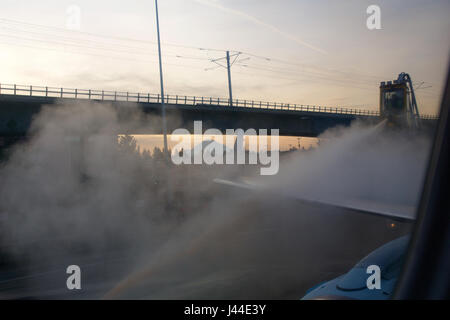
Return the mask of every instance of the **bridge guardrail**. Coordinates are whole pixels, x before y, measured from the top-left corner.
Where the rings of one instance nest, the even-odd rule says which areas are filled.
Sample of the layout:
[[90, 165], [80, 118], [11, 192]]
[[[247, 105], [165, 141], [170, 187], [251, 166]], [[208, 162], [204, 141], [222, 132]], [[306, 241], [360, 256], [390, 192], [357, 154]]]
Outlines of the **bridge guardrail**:
[[[66, 98], [92, 100], [111, 101], [145, 102], [150, 103], [161, 103], [161, 98], [160, 94], [143, 93], [132, 93], [125, 91], [114, 91], [70, 88], [9, 84], [0, 84], [0, 94], [9, 94], [25, 96]], [[326, 113], [355, 115], [374, 116], [380, 116], [378, 111], [345, 108], [339, 107], [329, 107], [309, 105], [290, 104], [282, 103], [247, 100], [233, 99], [233, 107], [246, 108], [254, 108], [280, 110], [300, 111]], [[199, 105], [199, 104], [206, 105], [229, 107], [229, 99], [208, 97], [170, 95], [168, 94], [164, 96], [166, 104]], [[421, 119], [437, 119], [437, 116], [429, 115], [422, 115]]]

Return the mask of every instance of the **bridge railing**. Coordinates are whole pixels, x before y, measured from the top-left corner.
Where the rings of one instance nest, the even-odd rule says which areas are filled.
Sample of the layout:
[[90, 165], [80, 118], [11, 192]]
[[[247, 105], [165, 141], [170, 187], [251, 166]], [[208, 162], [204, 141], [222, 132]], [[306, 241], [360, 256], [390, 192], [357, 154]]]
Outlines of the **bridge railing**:
[[[161, 103], [161, 95], [148, 93], [135, 93], [120, 91], [115, 91], [54, 87], [10, 84], [0, 84], [0, 94], [9, 94], [27, 96], [65, 98], [108, 101], [124, 101], [145, 103]], [[372, 116], [379, 116], [379, 111], [355, 109], [339, 107], [330, 107], [310, 105], [305, 105], [249, 100], [233, 99], [233, 107], [244, 108], [253, 108], [312, 112]], [[204, 97], [181, 95], [170, 95], [168, 94], [164, 96], [166, 104], [197, 105], [204, 105], [230, 107], [229, 99], [223, 98]], [[426, 115], [422, 115], [421, 118], [426, 119], [437, 119], [437, 116]]]

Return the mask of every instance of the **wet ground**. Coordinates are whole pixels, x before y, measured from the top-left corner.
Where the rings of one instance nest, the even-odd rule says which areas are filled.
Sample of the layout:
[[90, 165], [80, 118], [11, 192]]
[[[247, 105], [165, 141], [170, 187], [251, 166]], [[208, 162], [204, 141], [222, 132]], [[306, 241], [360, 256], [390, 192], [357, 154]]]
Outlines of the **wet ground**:
[[[396, 223], [396, 227], [392, 228], [388, 219], [337, 210], [330, 211], [316, 206], [312, 207], [287, 199], [273, 200], [268, 194], [242, 198], [236, 193], [236, 203], [230, 205], [229, 215], [224, 214], [209, 221], [207, 216], [202, 217], [202, 225], [196, 224], [196, 231], [189, 227], [181, 227], [176, 236], [146, 247], [145, 243], [97, 252], [75, 250], [71, 252], [53, 250], [41, 253], [42, 259], [29, 261], [23, 257], [2, 255], [0, 274], [0, 299], [239, 299], [300, 299], [307, 289], [323, 281], [329, 280], [347, 271], [357, 262], [377, 247], [408, 232], [410, 226]], [[73, 263], [81, 267], [81, 290], [68, 290], [66, 286], [67, 275], [66, 268]]]

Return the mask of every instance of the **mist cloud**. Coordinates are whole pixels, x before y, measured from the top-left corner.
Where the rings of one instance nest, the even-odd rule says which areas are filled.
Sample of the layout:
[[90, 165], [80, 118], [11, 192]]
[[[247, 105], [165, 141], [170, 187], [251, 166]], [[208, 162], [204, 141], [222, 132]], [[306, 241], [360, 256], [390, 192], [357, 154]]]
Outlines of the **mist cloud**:
[[[138, 154], [123, 152], [117, 144], [117, 135], [124, 127], [112, 105], [85, 103], [47, 106], [35, 119], [31, 128], [32, 136], [28, 142], [17, 146], [9, 159], [0, 169], [0, 213], [7, 217], [1, 229], [3, 241], [8, 244], [7, 251], [20, 266], [41, 264], [44, 257], [62, 270], [62, 278], [67, 263], [80, 263], [82, 270], [87, 270], [82, 262], [95, 255], [97, 260], [105, 261], [82, 286], [89, 288], [91, 281], [102, 285], [88, 297], [169, 299], [190, 298], [216, 299], [231, 298], [300, 298], [306, 289], [320, 281], [328, 280], [344, 272], [365, 255], [378, 246], [408, 231], [410, 226], [394, 231], [386, 230], [385, 220], [377, 217], [353, 214], [340, 210], [325, 210], [300, 203], [294, 199], [299, 196], [325, 200], [337, 198], [359, 198], [412, 205], [417, 204], [431, 140], [425, 137], [413, 137], [356, 123], [353, 127], [331, 129], [324, 134], [318, 149], [293, 153], [280, 162], [280, 173], [274, 177], [248, 177], [253, 181], [269, 186], [264, 192], [254, 193], [216, 185], [211, 180], [227, 172], [226, 166], [217, 166], [211, 170], [185, 171], [189, 166], [167, 170], [164, 164], [156, 162], [148, 164]], [[34, 295], [45, 296], [48, 283], [58, 286], [58, 281], [50, 275], [44, 280], [36, 280]], [[143, 116], [137, 109], [127, 126], [136, 128], [143, 122], [135, 120]], [[67, 294], [64, 279], [61, 283], [61, 297]], [[174, 202], [168, 208], [166, 202], [169, 192]], [[114, 262], [103, 260], [105, 255], [114, 257]], [[246, 171], [233, 170], [233, 174], [243, 175]], [[164, 181], [168, 179], [173, 182], [170, 189]], [[7, 289], [0, 283], [0, 292]]]

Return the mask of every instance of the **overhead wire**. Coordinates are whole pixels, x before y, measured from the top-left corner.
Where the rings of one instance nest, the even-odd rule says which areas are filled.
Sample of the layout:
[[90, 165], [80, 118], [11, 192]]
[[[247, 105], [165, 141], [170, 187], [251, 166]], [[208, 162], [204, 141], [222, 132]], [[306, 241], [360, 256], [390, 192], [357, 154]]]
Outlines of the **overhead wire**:
[[[0, 37], [28, 42], [27, 44], [13, 43], [8, 44], [27, 46], [46, 50], [59, 51], [46, 47], [30, 46], [29, 42], [36, 42], [55, 45], [64, 48], [63, 52], [105, 57], [129, 61], [142, 62], [155, 62], [156, 60], [130, 58], [129, 55], [142, 56], [157, 56], [156, 52], [150, 52], [148, 45], [156, 46], [157, 42], [116, 36], [102, 35], [89, 32], [70, 30], [59, 27], [47, 26], [4, 18], [0, 18], [0, 29], [12, 32], [14, 34], [4, 34], [0, 33]], [[340, 86], [346, 86], [350, 84], [354, 87], [366, 90], [373, 87], [379, 80], [387, 78], [376, 75], [357, 72], [332, 69], [312, 63], [300, 63], [237, 50], [231, 51], [235, 57], [233, 64], [244, 69], [256, 70], [261, 76], [302, 82], [312, 80], [330, 83]], [[170, 48], [162, 56], [171, 59], [182, 59], [205, 63], [212, 62], [224, 67], [226, 67], [216, 62], [217, 58], [211, 57], [214, 52], [226, 52], [226, 50], [170, 43], [162, 43]], [[181, 48], [206, 53], [206, 56], [190, 55], [174, 51], [173, 48]], [[167, 62], [165, 64], [174, 66], [201, 69], [207, 71], [219, 68], [219, 66], [206, 68], [204, 66], [178, 65]], [[101, 55], [91, 50], [109, 52], [120, 54], [127, 54], [126, 59], [117, 56]], [[252, 58], [266, 63], [266, 65], [252, 62], [244, 64], [242, 60], [236, 60], [242, 54], [248, 61]], [[87, 49], [92, 51], [73, 52], [67, 51], [67, 46], [76, 48]], [[23, 35], [23, 34], [35, 35], [34, 39]], [[280, 67], [280, 65], [295, 67], [296, 69]], [[105, 42], [104, 40], [112, 40], [115, 42]], [[298, 77], [308, 77], [308, 79], [302, 79]], [[428, 89], [428, 87], [418, 88], [419, 89]], [[241, 75], [247, 73], [240, 71]]]

